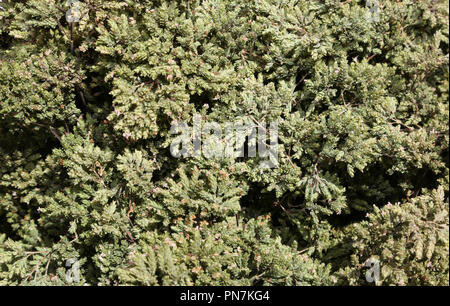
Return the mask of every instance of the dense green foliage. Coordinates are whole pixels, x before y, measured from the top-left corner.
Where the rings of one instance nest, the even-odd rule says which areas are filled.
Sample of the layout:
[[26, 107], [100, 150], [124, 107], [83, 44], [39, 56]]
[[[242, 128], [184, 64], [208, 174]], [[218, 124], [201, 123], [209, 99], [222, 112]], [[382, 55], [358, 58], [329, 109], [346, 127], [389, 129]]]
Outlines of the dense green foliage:
[[[76, 2], [81, 18], [72, 24], [66, 20], [67, 2], [60, 0], [0, 1], [0, 285], [67, 285], [75, 283], [65, 276], [67, 260], [78, 259], [81, 285], [368, 285], [365, 276], [367, 259], [378, 259], [381, 269], [379, 285], [449, 285], [449, 101], [449, 1], [431, 0], [379, 1], [378, 12], [371, 12], [364, 1], [314, 0], [174, 0], [112, 1], [88, 0]], [[210, 122], [226, 123], [232, 121], [278, 122], [279, 148], [278, 168], [260, 169], [260, 158], [175, 158], [170, 154], [171, 124], [178, 122], [190, 123], [197, 113]]]

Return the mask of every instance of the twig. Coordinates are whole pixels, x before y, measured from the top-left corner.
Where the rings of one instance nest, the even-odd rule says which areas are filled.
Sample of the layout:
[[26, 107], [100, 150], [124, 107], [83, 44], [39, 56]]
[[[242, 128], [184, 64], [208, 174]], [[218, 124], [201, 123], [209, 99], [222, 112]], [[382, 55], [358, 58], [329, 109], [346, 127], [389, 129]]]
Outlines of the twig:
[[295, 86], [296, 88], [299, 84], [303, 82], [305, 78], [310, 74], [308, 73], [306, 73], [296, 84]]
[[30, 123], [32, 124], [46, 128], [48, 128], [55, 137], [61, 142], [62, 142], [61, 136], [60, 136], [52, 126], [38, 123], [34, 122]]
[[74, 23], [72, 22], [69, 24], [71, 25], [70, 29], [70, 33], [71, 49], [71, 54], [74, 55], [74, 44], [73, 37]]
[[54, 128], [49, 126], [50, 127], [48, 127], [52, 134], [61, 142], [62, 142], [61, 136], [58, 134]]
[[370, 56], [367, 60], [367, 62], [368, 62], [378, 54], [374, 54]]

